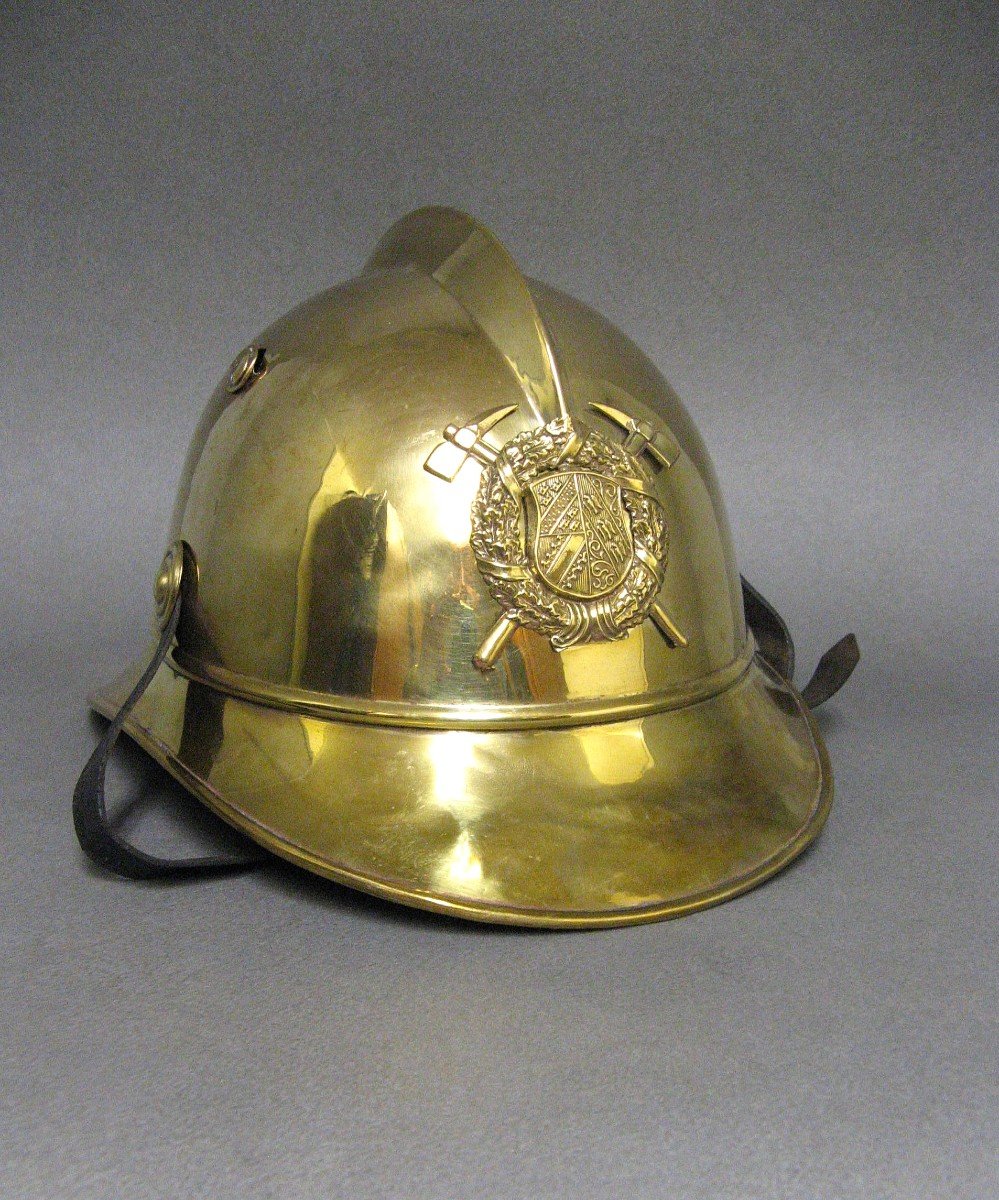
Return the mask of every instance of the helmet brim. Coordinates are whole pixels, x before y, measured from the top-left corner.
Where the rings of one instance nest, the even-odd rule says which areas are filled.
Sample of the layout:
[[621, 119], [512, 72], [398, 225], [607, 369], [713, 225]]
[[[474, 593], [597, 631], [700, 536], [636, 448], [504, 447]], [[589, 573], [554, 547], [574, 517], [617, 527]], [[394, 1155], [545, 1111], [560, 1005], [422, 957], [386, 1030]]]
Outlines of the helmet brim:
[[[481, 921], [540, 927], [583, 928], [631, 924], [672, 917], [732, 898], [775, 874], [805, 849], [825, 822], [832, 796], [832, 776], [822, 738], [798, 693], [756, 657], [732, 686], [698, 703], [633, 719], [559, 729], [457, 730], [393, 727], [308, 716], [230, 696], [184, 676], [167, 661], [126, 722], [125, 731], [216, 814], [273, 852], [321, 876], [404, 904]], [[137, 667], [92, 698], [93, 708], [112, 716], [141, 670]]]

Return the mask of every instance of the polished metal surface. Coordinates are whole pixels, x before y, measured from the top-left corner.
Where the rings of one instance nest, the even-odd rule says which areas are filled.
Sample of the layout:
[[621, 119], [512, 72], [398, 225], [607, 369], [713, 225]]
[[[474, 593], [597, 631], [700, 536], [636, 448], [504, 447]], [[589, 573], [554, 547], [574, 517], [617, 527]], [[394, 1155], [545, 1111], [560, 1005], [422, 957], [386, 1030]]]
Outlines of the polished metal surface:
[[[708, 701], [639, 718], [563, 728], [449, 730], [393, 727], [311, 717], [238, 699], [163, 667], [125, 728], [216, 813], [283, 857], [335, 880], [408, 905], [487, 921], [555, 928], [584, 928], [644, 922], [688, 912], [736, 895], [775, 873], [806, 846], [822, 827], [831, 797], [829, 768], [812, 721], [786, 684], [754, 664], [737, 683]], [[99, 708], [109, 716], [125, 696], [129, 680], [124, 679], [99, 697]]]
[[[171, 535], [185, 546], [184, 600], [177, 646], [127, 728], [212, 808], [273, 849], [318, 872], [404, 901], [491, 920], [579, 926], [652, 919], [722, 899], [772, 873], [814, 837], [828, 807], [831, 783], [821, 744], [795, 693], [753, 661], [722, 501], [707, 453], [684, 407], [647, 358], [603, 317], [554, 289], [524, 278], [494, 237], [464, 214], [433, 208], [406, 217], [383, 240], [360, 276], [303, 304], [255, 339], [211, 398], [188, 456]], [[96, 698], [110, 712], [121, 686]]]
[[[185, 614], [180, 642], [185, 658], [264, 682], [377, 701], [498, 705], [583, 701], [677, 689], [729, 665], [746, 640], [739, 588], [720, 496], [704, 447], [678, 400], [639, 350], [592, 311], [538, 284], [528, 287], [496, 242], [473, 224], [456, 248], [444, 241], [436, 275], [380, 253], [362, 277], [311, 300], [265, 332], [268, 372], [234, 398], [222, 386], [213, 397], [189, 456], [173, 531], [192, 546], [201, 569], [197, 599]], [[678, 654], [648, 621], [613, 661], [587, 671], [580, 659], [591, 647], [579, 646], [571, 657], [553, 652], [547, 639], [525, 629], [513, 636], [500, 668], [486, 676], [468, 666], [499, 615], [470, 543], [472, 509], [481, 471], [471, 462], [445, 487], [422, 466], [458, 412], [479, 413], [510, 405], [497, 447], [568, 408], [573, 424], [612, 439], [620, 428], [588, 407], [612, 396], [625, 411], [674, 437], [682, 450], [672, 468], [658, 473], [648, 487], [672, 532], [668, 610], [680, 629], [700, 634]], [[542, 308], [565, 380], [563, 400], [545, 356], [524, 361], [523, 344], [537, 350]]]

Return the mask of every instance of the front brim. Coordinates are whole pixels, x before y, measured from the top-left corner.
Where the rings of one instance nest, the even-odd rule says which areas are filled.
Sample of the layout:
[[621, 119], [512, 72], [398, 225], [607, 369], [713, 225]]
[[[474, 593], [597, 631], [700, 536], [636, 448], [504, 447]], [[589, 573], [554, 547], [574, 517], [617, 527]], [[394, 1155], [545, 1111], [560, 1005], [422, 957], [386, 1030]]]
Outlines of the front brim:
[[[756, 657], [734, 685], [698, 703], [625, 720], [556, 729], [455, 730], [396, 727], [309, 716], [240, 699], [189, 679], [165, 662], [124, 726], [134, 739], [214, 812], [276, 854], [320, 875], [398, 902], [477, 920], [530, 926], [579, 928], [630, 924], [675, 916], [728, 899], [763, 881], [796, 857], [818, 833], [828, 812], [833, 790], [828, 758], [815, 724], [798, 694]], [[93, 698], [93, 708], [113, 716], [139, 673], [139, 667]]]

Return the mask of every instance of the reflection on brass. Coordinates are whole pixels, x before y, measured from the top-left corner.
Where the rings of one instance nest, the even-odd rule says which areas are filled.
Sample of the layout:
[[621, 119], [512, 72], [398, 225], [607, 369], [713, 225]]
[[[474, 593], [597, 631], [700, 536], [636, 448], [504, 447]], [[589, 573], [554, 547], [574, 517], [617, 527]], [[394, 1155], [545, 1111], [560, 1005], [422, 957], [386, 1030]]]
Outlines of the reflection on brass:
[[371, 689], [377, 643], [372, 632], [377, 624], [377, 610], [386, 558], [386, 503], [384, 495], [346, 495], [330, 506], [311, 530], [308, 562], [310, 570], [309, 593], [311, 598], [306, 619], [297, 681], [303, 688], [337, 693]]
[[[779, 870], [817, 834], [830, 805], [832, 782], [820, 736], [797, 694], [754, 655], [722, 500], [706, 448], [682, 403], [645, 354], [593, 309], [522, 273], [493, 234], [465, 214], [437, 207], [412, 214], [390, 229], [356, 279], [315, 296], [263, 331], [219, 382], [189, 450], [170, 535], [176, 541], [156, 581], [156, 609], [162, 621], [184, 587], [177, 641], [124, 727], [212, 810], [270, 849], [309, 870], [406, 904], [487, 921], [565, 928], [626, 924], [685, 913], [737, 894]], [[94, 698], [102, 712], [114, 712], [143, 670], [140, 664]]]
[[[204, 662], [197, 662], [176, 647], [171, 656], [171, 668], [179, 675], [232, 697], [324, 720], [339, 720], [397, 728], [483, 730], [559, 729], [626, 721], [670, 711], [714, 698], [739, 681], [752, 665], [752, 646], [747, 644], [742, 654], [725, 667], [683, 687], [672, 688], [665, 692], [648, 690], [636, 695], [633, 689], [620, 689], [601, 663], [606, 699], [588, 699], [586, 662], [567, 655], [562, 682], [568, 698], [561, 702], [526, 704], [490, 704], [477, 706], [468, 702], [424, 701], [417, 704], [391, 699], [359, 698], [273, 684], [242, 676]], [[502, 619], [495, 624], [486, 642], [493, 646], [493, 635], [505, 645], [508, 636], [516, 631], [516, 622], [503, 638], [506, 627]], [[577, 649], [587, 652], [603, 649], [628, 650], [628, 641], [612, 643], [593, 643]], [[582, 688], [575, 678], [576, 667], [582, 667]], [[642, 672], [642, 685], [648, 687], [648, 679]]]
[[[828, 759], [813, 721], [788, 688], [761, 664], [714, 700], [660, 715], [564, 730], [505, 731], [417, 730], [301, 717], [205, 689], [164, 667], [126, 725], [128, 732], [212, 810], [269, 849], [300, 866], [378, 896], [444, 914], [506, 924], [566, 929], [629, 925], [689, 913], [738, 895], [778, 872], [816, 837], [827, 817], [833, 793]], [[95, 696], [94, 707], [111, 716], [136, 675], [130, 673]], [[192, 714], [210, 722], [193, 759], [184, 740]], [[641, 749], [640, 765], [628, 762], [630, 745]]]

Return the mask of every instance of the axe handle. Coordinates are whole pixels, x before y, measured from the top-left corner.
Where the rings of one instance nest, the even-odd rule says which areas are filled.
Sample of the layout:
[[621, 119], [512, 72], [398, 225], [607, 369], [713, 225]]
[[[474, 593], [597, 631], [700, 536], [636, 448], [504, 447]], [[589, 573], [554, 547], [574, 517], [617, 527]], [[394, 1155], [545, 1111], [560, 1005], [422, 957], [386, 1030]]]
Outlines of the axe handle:
[[675, 648], [682, 648], [688, 646], [688, 640], [678, 628], [661, 604], [657, 602], [652, 608], [650, 614], [651, 618], [669, 643]]
[[497, 621], [480, 646], [473, 659], [474, 666], [481, 671], [492, 670], [503, 651], [507, 642], [518, 626], [517, 621], [505, 615]]

